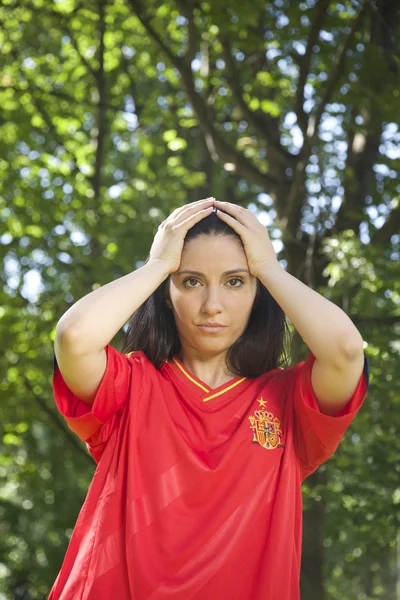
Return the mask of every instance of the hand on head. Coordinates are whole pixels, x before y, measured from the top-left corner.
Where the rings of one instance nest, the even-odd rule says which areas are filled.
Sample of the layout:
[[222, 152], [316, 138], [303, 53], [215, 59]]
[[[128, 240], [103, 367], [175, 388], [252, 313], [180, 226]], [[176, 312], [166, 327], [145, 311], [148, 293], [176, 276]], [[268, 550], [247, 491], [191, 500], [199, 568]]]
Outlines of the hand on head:
[[233, 229], [241, 238], [245, 251], [250, 272], [254, 277], [259, 277], [261, 270], [272, 264], [279, 263], [266, 227], [261, 224], [253, 213], [242, 207], [231, 203], [218, 201], [213, 196], [180, 207], [172, 212], [167, 219], [160, 224], [152, 245], [150, 252], [149, 260], [164, 260], [168, 266], [168, 270], [171, 274], [178, 269], [180, 264], [182, 251], [186, 234], [196, 223], [215, 211], [218, 217]]
[[165, 221], [161, 223], [156, 234], [150, 251], [149, 260], [163, 260], [168, 266], [169, 273], [172, 273], [179, 268], [184, 241], [187, 231], [199, 221], [213, 212], [215, 199], [211, 197], [206, 199], [200, 200], [180, 207], [172, 212]]

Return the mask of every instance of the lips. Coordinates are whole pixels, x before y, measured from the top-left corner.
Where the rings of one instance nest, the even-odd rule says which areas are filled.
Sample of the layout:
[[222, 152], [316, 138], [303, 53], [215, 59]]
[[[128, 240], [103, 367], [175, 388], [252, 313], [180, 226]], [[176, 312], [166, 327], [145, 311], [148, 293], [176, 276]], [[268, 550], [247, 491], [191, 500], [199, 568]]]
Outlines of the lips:
[[226, 326], [218, 325], [213, 324], [213, 325], [202, 324], [198, 325], [198, 326], [201, 331], [212, 333], [221, 332], [225, 330]]

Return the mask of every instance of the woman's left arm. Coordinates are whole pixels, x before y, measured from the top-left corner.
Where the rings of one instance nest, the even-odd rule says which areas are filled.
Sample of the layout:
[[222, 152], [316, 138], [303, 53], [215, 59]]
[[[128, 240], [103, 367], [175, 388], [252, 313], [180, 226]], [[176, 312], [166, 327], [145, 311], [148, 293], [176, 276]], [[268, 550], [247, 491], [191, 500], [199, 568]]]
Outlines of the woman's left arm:
[[321, 412], [333, 416], [342, 410], [354, 393], [363, 371], [364, 361], [363, 338], [347, 314], [337, 306], [284, 270], [277, 260], [276, 264], [270, 264], [259, 271], [258, 277], [283, 310], [316, 358], [311, 375], [313, 387]]
[[349, 317], [337, 306], [284, 270], [277, 258], [267, 230], [249, 210], [232, 204], [215, 200], [214, 204], [218, 208], [217, 215], [237, 232], [241, 237], [247, 257], [250, 273], [260, 280], [283, 310], [316, 359], [312, 371], [312, 382], [321, 412], [334, 416], [342, 410], [354, 393], [363, 371], [364, 361], [363, 338]]

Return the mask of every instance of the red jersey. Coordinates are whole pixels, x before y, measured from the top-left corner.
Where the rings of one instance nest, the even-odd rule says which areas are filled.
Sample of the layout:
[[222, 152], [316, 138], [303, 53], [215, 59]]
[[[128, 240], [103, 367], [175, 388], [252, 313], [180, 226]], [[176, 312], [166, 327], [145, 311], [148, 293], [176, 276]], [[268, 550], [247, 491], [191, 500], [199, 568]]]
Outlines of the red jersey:
[[126, 355], [107, 345], [107, 367], [92, 407], [87, 406], [68, 390], [56, 363], [52, 383], [56, 406], [70, 427], [86, 444], [97, 465], [87, 496], [77, 519], [61, 569], [50, 593], [49, 600], [220, 600], [298, 600], [302, 534], [302, 481], [334, 453], [345, 431], [361, 407], [368, 388], [368, 362], [365, 356], [364, 370], [353, 396], [337, 417], [321, 414], [311, 383], [311, 370], [316, 357], [310, 352], [306, 361], [285, 369], [275, 369], [256, 378], [237, 377], [213, 390], [189, 371], [176, 356], [158, 371], [141, 350]]

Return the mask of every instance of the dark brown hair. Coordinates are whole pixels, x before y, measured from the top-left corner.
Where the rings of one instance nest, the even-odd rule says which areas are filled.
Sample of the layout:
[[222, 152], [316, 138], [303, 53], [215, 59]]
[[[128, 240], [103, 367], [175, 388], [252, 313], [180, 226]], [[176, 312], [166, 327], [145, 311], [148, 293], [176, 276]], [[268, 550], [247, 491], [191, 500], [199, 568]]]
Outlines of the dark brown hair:
[[[226, 364], [231, 373], [245, 377], [256, 377], [280, 366], [288, 366], [288, 356], [285, 351], [285, 342], [290, 340], [290, 332], [284, 312], [263, 284], [257, 278], [257, 291], [246, 329], [227, 351]], [[173, 313], [166, 303], [165, 295], [169, 287], [170, 275], [165, 280], [134, 313], [129, 321], [122, 348], [123, 353], [141, 350], [158, 370], [166, 360], [167, 361], [180, 352], [181, 347]], [[201, 235], [210, 235], [227, 236], [233, 238], [243, 246], [240, 236], [213, 212], [193, 226], [186, 234], [185, 244]]]

